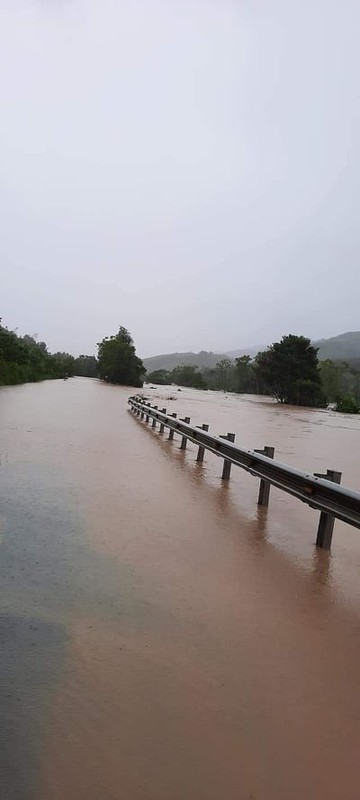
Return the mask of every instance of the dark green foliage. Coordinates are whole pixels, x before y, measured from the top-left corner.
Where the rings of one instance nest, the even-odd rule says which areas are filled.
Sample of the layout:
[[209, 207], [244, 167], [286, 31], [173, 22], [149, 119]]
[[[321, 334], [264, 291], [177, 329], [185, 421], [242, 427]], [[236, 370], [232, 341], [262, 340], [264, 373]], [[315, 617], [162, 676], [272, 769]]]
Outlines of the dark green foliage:
[[146, 375], [146, 379], [147, 383], [154, 383], [160, 385], [165, 385], [172, 382], [169, 379], [170, 373], [164, 369], [160, 369], [152, 372], [150, 374]]
[[229, 358], [225, 358], [216, 363], [215, 372], [217, 376], [219, 385], [218, 388], [222, 389], [225, 391], [232, 389], [233, 379], [233, 363]]
[[33, 337], [26, 335], [21, 337], [0, 324], [0, 384], [4, 385], [38, 381], [50, 378], [58, 378], [73, 374], [73, 357], [68, 354], [62, 353], [51, 355], [48, 351], [45, 343], [36, 341]]
[[143, 378], [145, 371], [143, 363], [136, 355], [134, 344], [130, 334], [124, 327], [120, 327], [118, 333], [110, 337], [105, 337], [98, 345], [98, 369], [100, 378], [110, 383], [140, 387], [143, 385]]
[[85, 355], [81, 355], [75, 358], [74, 370], [74, 374], [78, 376], [96, 378], [98, 374], [98, 366], [97, 359], [93, 356]]
[[183, 365], [175, 367], [171, 372], [161, 369], [155, 371], [146, 376], [146, 381], [160, 385], [171, 384], [196, 388], [220, 390], [243, 393], [267, 393], [263, 383], [258, 375], [256, 365], [248, 354], [237, 358], [234, 362], [230, 359], [221, 359], [213, 368], [205, 368], [201, 371], [192, 365]]
[[235, 392], [237, 387], [235, 368], [235, 363], [230, 359], [224, 358], [217, 362], [215, 366], [209, 369], [204, 369], [203, 376], [209, 388], [215, 390], [221, 390]]
[[267, 350], [257, 355], [255, 361], [259, 376], [269, 391], [279, 402], [297, 405], [322, 406], [326, 403], [322, 387], [316, 348], [312, 346], [310, 340], [302, 336], [289, 335], [283, 337], [281, 341], [274, 344]]
[[336, 411], [344, 413], [356, 414], [360, 413], [360, 405], [356, 398], [351, 395], [345, 395], [337, 398], [336, 405]]
[[73, 356], [65, 352], [58, 352], [50, 356], [52, 367], [53, 377], [62, 377], [62, 378], [74, 376], [75, 372], [75, 360]]
[[320, 362], [320, 371], [323, 389], [328, 403], [332, 403], [337, 401], [339, 397], [349, 396], [353, 396], [356, 401], [360, 402], [360, 371], [351, 364], [344, 362], [327, 360]]
[[173, 371], [169, 373], [169, 383], [173, 383], [177, 385], [191, 387], [199, 389], [206, 389], [207, 385], [202, 374], [198, 371], [196, 367], [189, 365], [175, 367]]
[[[235, 392], [259, 393], [265, 389], [258, 380], [254, 363], [249, 355], [244, 355], [234, 360], [224, 357], [211, 366], [205, 366], [198, 368], [191, 363], [178, 365], [171, 370], [159, 369], [149, 373], [146, 378], [147, 382], [155, 383], [159, 385], [174, 384], [199, 388], [205, 388]], [[215, 354], [207, 354], [213, 356]]]
[[209, 369], [205, 369], [202, 373], [208, 387], [213, 390], [221, 390], [233, 392], [237, 391], [237, 382], [234, 362], [231, 359], [225, 358], [217, 362], [215, 366]]
[[240, 393], [252, 392], [254, 388], [254, 371], [251, 358], [248, 354], [235, 359], [235, 368], [237, 387], [237, 391]]
[[202, 373], [195, 367], [191, 365], [176, 366], [172, 371], [167, 371], [163, 369], [155, 371], [146, 376], [146, 381], [149, 383], [155, 383], [159, 385], [169, 385], [174, 384], [179, 386], [183, 386], [201, 389], [207, 389], [208, 387], [207, 383]]
[[342, 382], [343, 364], [340, 362], [336, 362], [326, 359], [320, 363], [320, 372], [323, 389], [328, 403], [335, 401], [338, 396], [342, 393]]
[[230, 359], [223, 359], [217, 363], [215, 368], [204, 370], [203, 375], [209, 389], [220, 390], [239, 393], [260, 394], [266, 394], [267, 390], [260, 375], [255, 361], [253, 361], [250, 355], [242, 355], [233, 361]]
[[[147, 376], [147, 381], [161, 385], [174, 384], [202, 389], [223, 390], [229, 392], [260, 394], [272, 394], [281, 402], [299, 405], [320, 406], [337, 401], [337, 409], [349, 413], [357, 413], [360, 405], [360, 358], [350, 362], [326, 360], [318, 362], [317, 351], [307, 338], [289, 335], [260, 354], [253, 360], [250, 355], [242, 354], [234, 360], [224, 357], [214, 363], [215, 353], [198, 353], [203, 363], [200, 369], [192, 363], [183, 363], [170, 370], [163, 368], [156, 369]], [[132, 337], [122, 326], [116, 336], [107, 337], [98, 345], [99, 363], [94, 356], [82, 355], [76, 358], [67, 353], [61, 352], [49, 354], [46, 344], [28, 335], [22, 337], [2, 326], [0, 321], [0, 384], [13, 384], [79, 375], [85, 377], [100, 377], [110, 382], [141, 387], [145, 371], [143, 363], [136, 355]], [[347, 334], [336, 338], [342, 341], [352, 337], [354, 343], [358, 334]], [[172, 354], [182, 358], [185, 354]]]

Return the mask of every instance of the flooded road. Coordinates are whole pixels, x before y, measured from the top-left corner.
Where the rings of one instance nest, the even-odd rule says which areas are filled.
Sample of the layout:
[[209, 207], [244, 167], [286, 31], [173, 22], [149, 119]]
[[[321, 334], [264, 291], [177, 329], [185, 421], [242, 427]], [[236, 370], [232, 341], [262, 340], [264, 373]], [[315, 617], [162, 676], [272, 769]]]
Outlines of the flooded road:
[[[331, 555], [314, 549], [318, 514], [291, 498], [271, 488], [269, 510], [256, 508], [258, 481], [234, 467], [229, 485], [220, 484], [221, 461], [208, 453], [202, 466], [195, 464], [196, 449], [190, 444], [186, 452], [129, 414], [127, 403], [130, 390], [83, 379], [0, 388], [0, 693], [1, 711], [0, 800], [228, 800], [359, 800], [358, 760], [360, 737], [360, 533], [336, 521]], [[309, 471], [341, 470], [344, 485], [360, 490], [359, 418], [312, 410], [281, 408], [267, 399], [163, 388], [145, 390], [156, 404], [190, 417], [193, 424], [209, 423], [211, 433], [235, 432], [238, 444], [250, 447], [274, 446], [278, 459]]]

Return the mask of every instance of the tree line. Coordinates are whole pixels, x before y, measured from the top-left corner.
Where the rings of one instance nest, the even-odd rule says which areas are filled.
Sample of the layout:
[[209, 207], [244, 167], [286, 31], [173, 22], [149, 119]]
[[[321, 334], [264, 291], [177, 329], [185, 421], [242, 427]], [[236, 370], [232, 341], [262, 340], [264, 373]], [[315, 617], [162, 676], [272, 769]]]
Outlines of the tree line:
[[226, 358], [219, 361], [214, 368], [199, 369], [193, 366], [180, 366], [170, 371], [158, 369], [145, 377], [148, 382], [162, 384], [172, 384], [204, 389], [212, 389], [230, 392], [256, 394], [273, 396], [281, 403], [317, 407], [324, 407], [331, 403], [336, 404], [337, 410], [357, 414], [360, 410], [360, 371], [358, 367], [344, 362], [336, 362], [329, 359], [319, 362], [316, 348], [311, 345], [310, 339], [302, 336], [289, 335], [283, 337], [280, 342], [273, 343], [266, 351], [259, 352], [254, 359], [249, 355], [244, 355], [233, 360]]
[[98, 370], [96, 357], [82, 355], [77, 358], [66, 352], [50, 353], [45, 342], [36, 340], [33, 336], [26, 335], [21, 336], [3, 326], [0, 320], [0, 385], [7, 385], [70, 377], [77, 375], [84, 375], [95, 378]]
[[177, 366], [170, 371], [159, 369], [147, 375], [142, 360], [137, 356], [133, 340], [128, 330], [121, 325], [116, 334], [104, 338], [98, 345], [98, 357], [83, 354], [76, 358], [65, 352], [49, 353], [46, 344], [28, 335], [22, 337], [2, 326], [0, 321], [0, 384], [12, 384], [73, 376], [96, 377], [110, 383], [141, 387], [145, 381], [162, 385], [172, 384], [200, 389], [212, 389], [230, 392], [256, 394], [273, 396], [281, 403], [317, 407], [323, 407], [333, 402], [338, 410], [351, 413], [360, 413], [360, 364], [352, 364], [327, 360], [319, 362], [317, 348], [312, 345], [309, 338], [288, 334], [252, 359], [250, 355], [244, 355], [233, 360], [226, 358], [221, 359], [214, 368], [198, 368], [192, 365]]
[[135, 347], [130, 334], [122, 325], [116, 335], [108, 336], [98, 343], [98, 357], [83, 354], [77, 357], [65, 352], [50, 353], [45, 342], [37, 341], [35, 337], [28, 335], [21, 336], [2, 325], [0, 319], [0, 385], [8, 385], [52, 379], [67, 378], [75, 376], [98, 378], [111, 383], [140, 387], [143, 383], [143, 378], [146, 371], [141, 360], [136, 355]]

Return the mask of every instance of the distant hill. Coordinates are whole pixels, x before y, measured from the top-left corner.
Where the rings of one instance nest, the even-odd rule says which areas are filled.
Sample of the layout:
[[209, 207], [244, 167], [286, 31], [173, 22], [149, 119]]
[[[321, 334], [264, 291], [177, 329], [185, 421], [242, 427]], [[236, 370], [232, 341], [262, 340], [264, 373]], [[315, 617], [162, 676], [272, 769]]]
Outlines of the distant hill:
[[[215, 367], [217, 362], [224, 358], [229, 358], [234, 359], [243, 355], [250, 355], [254, 358], [258, 352], [266, 349], [267, 345], [259, 345], [246, 348], [229, 351], [225, 353], [215, 353], [211, 351], [202, 351], [198, 353], [190, 352], [172, 353], [159, 355], [143, 359], [144, 365], [149, 373], [158, 369], [163, 369], [170, 370], [179, 365], [192, 365], [200, 368], [209, 367]], [[353, 361], [360, 360], [360, 331], [355, 332], [349, 332], [327, 339], [322, 339], [312, 343], [320, 350], [318, 354], [320, 360], [330, 359], [335, 360]]]
[[144, 365], [149, 373], [159, 369], [171, 370], [180, 365], [190, 365], [202, 368], [207, 367], [214, 367], [219, 360], [227, 356], [224, 354], [217, 354], [210, 351], [202, 351], [198, 353], [187, 352], [164, 354], [143, 359]]
[[267, 344], [261, 344], [263, 345], [251, 346], [246, 348], [229, 351], [226, 352], [226, 357], [233, 359], [240, 357], [244, 355], [250, 355], [253, 359], [257, 354], [258, 352], [266, 350], [268, 346]]
[[360, 358], [360, 331], [354, 332], [347, 332], [328, 339], [324, 339], [314, 342], [314, 344], [318, 349], [318, 356], [320, 360], [330, 359], [335, 360], [341, 360], [348, 361]]

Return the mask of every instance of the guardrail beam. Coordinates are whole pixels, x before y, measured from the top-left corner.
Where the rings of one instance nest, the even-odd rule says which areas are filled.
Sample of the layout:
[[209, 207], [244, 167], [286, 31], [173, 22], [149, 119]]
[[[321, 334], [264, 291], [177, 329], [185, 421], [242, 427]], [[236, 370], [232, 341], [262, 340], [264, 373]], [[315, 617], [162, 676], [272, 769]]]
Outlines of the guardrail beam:
[[176, 431], [184, 440], [193, 442], [198, 448], [197, 459], [201, 464], [206, 450], [224, 459], [223, 479], [228, 481], [232, 463], [261, 480], [258, 501], [260, 505], [267, 505], [270, 485], [274, 486], [307, 504], [308, 506], [321, 512], [316, 545], [325, 549], [330, 548], [335, 518], [360, 529], [360, 493], [340, 486], [341, 473], [329, 469], [326, 474], [316, 474], [306, 473], [286, 464], [276, 461], [273, 457], [273, 448], [267, 447], [261, 451], [257, 451], [241, 448], [234, 444], [234, 436], [217, 437], [210, 434], [207, 425], [195, 427], [184, 421], [178, 420], [176, 412], [169, 416], [165, 410], [159, 411], [153, 408], [145, 398], [133, 397], [128, 400], [134, 412], [140, 411], [140, 416], [148, 421], [150, 417], [169, 429], [169, 439], [172, 440]]

